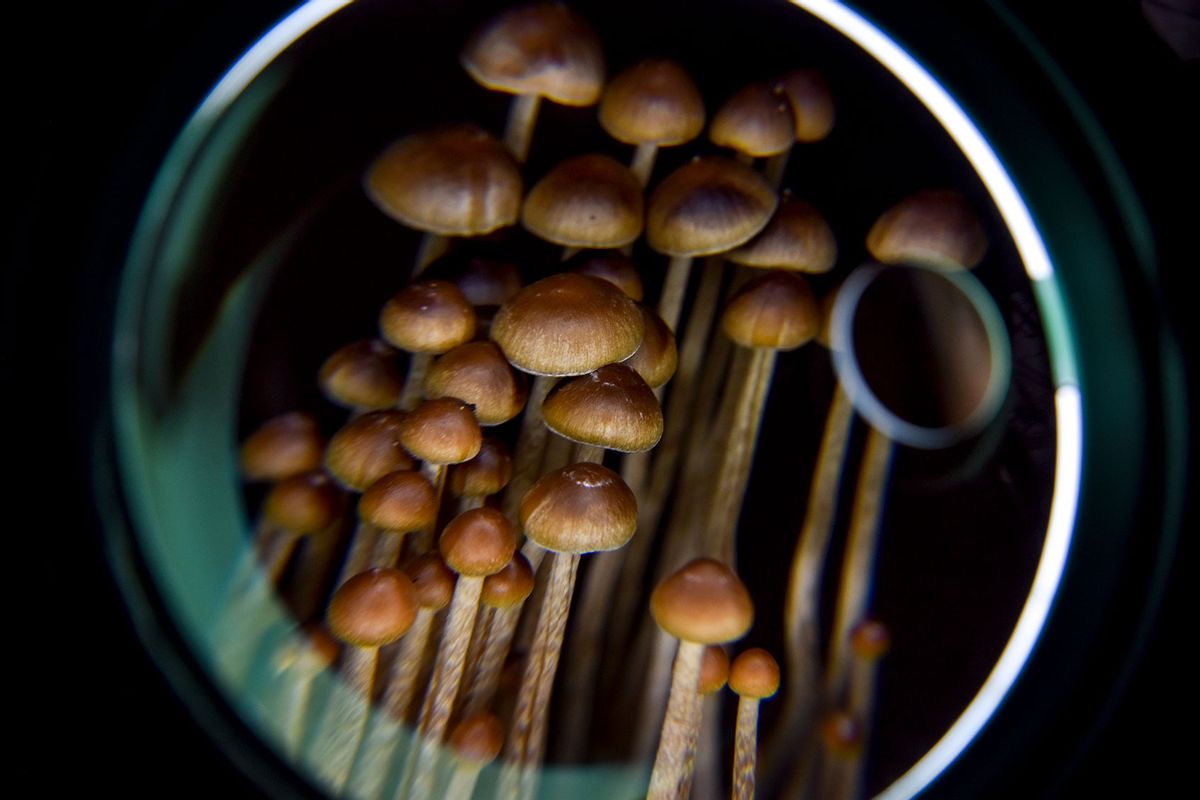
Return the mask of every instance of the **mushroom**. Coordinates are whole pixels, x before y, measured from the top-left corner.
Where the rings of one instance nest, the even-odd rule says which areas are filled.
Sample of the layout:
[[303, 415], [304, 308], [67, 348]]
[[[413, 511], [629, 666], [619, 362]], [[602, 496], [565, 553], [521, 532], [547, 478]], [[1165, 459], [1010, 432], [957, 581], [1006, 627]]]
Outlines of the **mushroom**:
[[426, 393], [431, 398], [453, 397], [471, 406], [480, 426], [493, 426], [502, 424], [516, 417], [522, 410], [528, 397], [528, 387], [524, 377], [514, 371], [496, 344], [489, 341], [475, 341], [459, 345], [436, 359], [430, 367], [425, 380]]
[[480, 771], [498, 756], [504, 741], [502, 724], [496, 716], [485, 711], [463, 719], [454, 729], [450, 737], [450, 745], [455, 761], [454, 770], [443, 795], [446, 800], [471, 800]]
[[629, 453], [649, 450], [657, 444], [662, 435], [663, 419], [661, 408], [652, 390], [636, 371], [623, 364], [609, 364], [584, 375], [561, 382], [547, 395], [543, 405], [543, 415], [548, 429], [577, 444], [575, 460], [600, 463], [605, 449]]
[[474, 508], [483, 506], [487, 497], [501, 492], [512, 477], [512, 460], [505, 445], [498, 439], [484, 438], [479, 451], [473, 459], [449, 467], [446, 484], [451, 494], [459, 498], [459, 513]]
[[[831, 92], [825, 80], [818, 71], [811, 69], [798, 69], [787, 73], [773, 82], [773, 87], [785, 97], [792, 114], [796, 143], [810, 143], [818, 141], [828, 136], [834, 122], [834, 107]], [[763, 172], [769, 183], [776, 188], [781, 187], [792, 147], [770, 157]]]
[[729, 677], [730, 661], [724, 647], [720, 645], [708, 645], [704, 650], [701, 661], [697, 691], [700, 696], [697, 706], [697, 722], [692, 732], [693, 736], [687, 746], [694, 763], [692, 775], [684, 785], [684, 796], [690, 796], [692, 786], [698, 777], [702, 786], [714, 787], [720, 784], [720, 768], [718, 752], [721, 748], [721, 733], [719, 719], [721, 700], [719, 693], [725, 686]]
[[565, 247], [563, 258], [567, 259], [581, 249], [617, 248], [631, 243], [641, 235], [644, 222], [642, 187], [627, 167], [605, 155], [591, 154], [569, 159], [557, 165], [532, 187], [524, 201], [521, 216], [523, 226], [539, 238]]
[[358, 510], [359, 518], [378, 532], [373, 553], [369, 563], [371, 567], [396, 567], [404, 535], [430, 528], [436, 523], [438, 505], [434, 490], [425, 476], [413, 471], [397, 471], [381, 477], [365, 490], [359, 499]]
[[776, 694], [780, 683], [780, 673], [777, 661], [766, 651], [760, 648], [752, 648], [741, 653], [734, 661], [729, 673], [729, 686], [739, 697], [736, 727], [732, 796], [735, 800], [749, 800], [754, 797], [756, 772], [758, 712], [760, 701]]
[[473, 339], [476, 328], [475, 310], [453, 283], [434, 280], [415, 283], [403, 289], [385, 304], [380, 314], [379, 326], [383, 336], [390, 344], [411, 354], [407, 378], [397, 404], [402, 410], [410, 410], [421, 400], [428, 368], [434, 354], [444, 353]]
[[324, 443], [315, 419], [309, 414], [301, 412], [292, 412], [272, 418], [263, 423], [242, 442], [239, 460], [242, 476], [245, 480], [253, 482], [274, 481], [319, 468], [324, 450]]
[[855, 800], [855, 791], [864, 742], [861, 721], [849, 711], [838, 707], [824, 714], [819, 723], [818, 730], [821, 746], [821, 756], [817, 777], [816, 796], [830, 800]]
[[504, 138], [505, 144], [519, 163], [526, 160], [541, 97], [566, 106], [588, 106], [598, 102], [603, 87], [605, 67], [601, 45], [590, 25], [562, 2], [525, 5], [504, 11], [483, 25], [473, 34], [460, 55], [460, 63], [476, 82], [488, 89], [516, 95], [511, 105]]
[[792, 117], [787, 101], [783, 94], [767, 83], [757, 82], [744, 87], [731, 96], [714, 114], [709, 127], [709, 138], [714, 144], [735, 150], [740, 161], [749, 164], [754, 158], [774, 156], [791, 148], [795, 135]]
[[278, 583], [301, 537], [329, 531], [330, 527], [339, 519], [343, 506], [343, 496], [326, 474], [315, 470], [286, 478], [275, 483], [265, 498], [259, 532], [255, 540], [263, 545], [258, 557], [271, 584]]
[[795, 198], [786, 190], [772, 219], [757, 236], [744, 245], [725, 254], [728, 260], [746, 266], [787, 270], [821, 275], [831, 270], [836, 262], [837, 248], [832, 231], [823, 217], [808, 203]]
[[396, 351], [378, 339], [366, 339], [342, 347], [326, 359], [319, 372], [319, 384], [325, 397], [338, 406], [357, 412], [395, 408], [401, 394], [404, 382], [396, 364]]
[[971, 269], [978, 265], [986, 252], [987, 240], [982, 224], [975, 212], [962, 196], [955, 191], [942, 189], [918, 192], [898, 202], [877, 219], [869, 231], [866, 242], [868, 250], [875, 259], [886, 264], [922, 265], [950, 270]]

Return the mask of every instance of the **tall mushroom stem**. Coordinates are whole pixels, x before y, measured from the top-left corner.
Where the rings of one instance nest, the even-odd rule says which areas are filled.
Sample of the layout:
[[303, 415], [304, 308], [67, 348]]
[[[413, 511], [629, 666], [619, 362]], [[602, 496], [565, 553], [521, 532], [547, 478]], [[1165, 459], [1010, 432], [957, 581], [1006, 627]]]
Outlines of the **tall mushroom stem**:
[[659, 744], [655, 759], [647, 795], [648, 800], [675, 800], [682, 797], [681, 789], [687, 781], [692, 768], [691, 753], [687, 745], [695, 719], [699, 699], [698, 688], [701, 661], [705, 645], [693, 642], [680, 641], [672, 670], [671, 687]]
[[515, 517], [522, 498], [529, 487], [536, 480], [548, 434], [542, 414], [542, 404], [557, 378], [551, 376], [537, 375], [532, 385], [528, 402], [523, 415], [521, 427], [514, 453], [514, 467], [512, 479], [505, 490], [503, 508], [505, 515], [511, 519]]

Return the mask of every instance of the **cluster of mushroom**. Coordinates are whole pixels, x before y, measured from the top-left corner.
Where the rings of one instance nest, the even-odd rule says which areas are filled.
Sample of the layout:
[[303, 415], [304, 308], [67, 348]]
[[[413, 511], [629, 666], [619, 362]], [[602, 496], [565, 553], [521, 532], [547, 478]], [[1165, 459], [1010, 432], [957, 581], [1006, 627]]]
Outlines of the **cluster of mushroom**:
[[[308, 618], [298, 619], [323, 656], [287, 673], [292, 698], [301, 696], [318, 668], [335, 662], [359, 703], [341, 713], [292, 707], [284, 740], [294, 756], [311, 763], [330, 791], [363, 797], [471, 797], [481, 767], [504, 752], [497, 790], [501, 797], [533, 797], [554, 724], [561, 730], [560, 757], [571, 762], [598, 757], [591, 743], [600, 692], [613, 692], [648, 714], [619, 757], [655, 759], [647, 790], [654, 797], [687, 797], [701, 740], [701, 699], [728, 684], [740, 696], [729, 781], [736, 798], [755, 794], [757, 703], [777, 692], [781, 669], [765, 650], [750, 647], [730, 662], [723, 648], [752, 632], [752, 594], [736, 576], [738, 522], [777, 358], [819, 336], [822, 311], [801, 273], [828, 273], [838, 255], [831, 230], [815, 208], [783, 189], [792, 146], [824, 137], [834, 121], [828, 86], [810, 69], [751, 84], [728, 99], [707, 122], [712, 149], [655, 180], [656, 151], [693, 142], [707, 125], [703, 97], [681, 64], [652, 57], [606, 80], [602, 48], [588, 24], [564, 4], [544, 3], [508, 10], [483, 26], [465, 45], [460, 63], [481, 86], [514, 95], [507, 129], [499, 138], [471, 123], [438, 127], [401, 138], [379, 155], [366, 172], [364, 187], [379, 210], [423, 235], [408, 283], [380, 307], [378, 336], [349, 344], [328, 357], [317, 378], [326, 397], [349, 415], [326, 442], [311, 416], [297, 412], [266, 421], [242, 446], [244, 478], [270, 482], [254, 541], [266, 573], [297, 609], [316, 608], [339, 648]], [[784, 757], [807, 771], [788, 785], [849, 798], [860, 790], [862, 742], [871, 717], [872, 671], [832, 695], [798, 701], [801, 741], [816, 741], [813, 758]], [[979, 238], [969, 224], [954, 224], [955, 241], [928, 235], [948, 212], [963, 214], [954, 196], [919, 195], [881, 220], [867, 241], [879, 260], [902, 261], [916, 252], [953, 261], [978, 260]], [[635, 147], [628, 166], [604, 154], [582, 154], [560, 163], [523, 190], [540, 99], [575, 106], [598, 105], [599, 124], [617, 141]], [[561, 249], [562, 270], [522, 285], [547, 268], [465, 256], [460, 240], [486, 236], [519, 223], [526, 233]], [[855, 748], [843, 733], [821, 739], [810, 713], [818, 708], [851, 715]], [[582, 598], [571, 608], [582, 555], [591, 553]], [[668, 672], [649, 654], [656, 622]], [[634, 243], [643, 243], [659, 262], [634, 265]], [[559, 720], [551, 718], [556, 681], [565, 684]], [[877, 622], [856, 640], [886, 641]], [[854, 644], [873, 665], [884, 648]], [[653, 307], [641, 303], [648, 286], [658, 299]], [[648, 741], [651, 750], [632, 752], [633, 740]], [[690, 264], [705, 259], [696, 281]]]

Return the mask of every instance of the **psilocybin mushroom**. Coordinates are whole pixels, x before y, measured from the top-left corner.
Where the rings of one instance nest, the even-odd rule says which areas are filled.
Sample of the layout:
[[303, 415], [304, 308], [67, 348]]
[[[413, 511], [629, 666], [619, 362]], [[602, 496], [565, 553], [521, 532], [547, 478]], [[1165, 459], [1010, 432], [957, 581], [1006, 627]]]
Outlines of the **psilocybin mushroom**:
[[767, 651], [760, 648], [753, 648], [740, 653], [732, 664], [729, 675], [729, 686], [739, 697], [736, 727], [732, 796], [735, 800], [749, 800], [754, 797], [757, 754], [757, 731], [759, 702], [763, 699], [773, 696], [778, 690], [780, 682], [780, 670], [777, 662]]

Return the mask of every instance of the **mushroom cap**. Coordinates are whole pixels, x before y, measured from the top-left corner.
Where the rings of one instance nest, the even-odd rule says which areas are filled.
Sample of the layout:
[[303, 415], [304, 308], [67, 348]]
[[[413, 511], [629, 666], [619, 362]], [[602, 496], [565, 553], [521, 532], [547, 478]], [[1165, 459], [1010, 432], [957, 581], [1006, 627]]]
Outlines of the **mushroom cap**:
[[648, 243], [656, 251], [673, 256], [696, 256], [720, 253], [745, 243], [766, 226], [778, 203], [776, 194], [762, 177], [749, 167], [727, 158], [713, 156], [693, 159], [670, 174], [652, 191], [647, 204], [646, 231]]
[[822, 716], [818, 726], [822, 741], [829, 752], [841, 757], [851, 757], [861, 753], [863, 729], [861, 722], [853, 715], [845, 710], [835, 709]]
[[664, 385], [674, 376], [678, 361], [678, 355], [675, 336], [664, 320], [654, 311], [644, 306], [639, 306], [643, 314], [644, 322], [644, 334], [642, 344], [635, 353], [622, 363], [633, 368], [652, 389]]
[[417, 595], [411, 580], [401, 570], [392, 568], [375, 568], [351, 577], [335, 591], [329, 603], [326, 618], [331, 633], [344, 642], [362, 648], [380, 647], [397, 640], [411, 627], [418, 609]]
[[454, 398], [437, 398], [424, 401], [400, 421], [399, 436], [403, 445], [414, 457], [433, 464], [455, 464], [471, 459], [478, 453], [482, 442], [482, 433], [473, 413], [468, 405]]
[[479, 451], [474, 458], [450, 467], [447, 476], [447, 489], [456, 497], [485, 497], [499, 492], [507, 485], [513, 474], [513, 463], [507, 447], [502, 441], [491, 438], [484, 438]]
[[825, 138], [833, 127], [835, 114], [832, 96], [827, 83], [818, 71], [810, 69], [800, 69], [788, 73], [775, 81], [774, 85], [786, 98], [792, 113], [796, 142], [810, 143]]
[[668, 59], [650, 58], [633, 65], [610, 80], [600, 101], [599, 118], [601, 125], [612, 138], [627, 144], [653, 144], [668, 146], [683, 144], [697, 137], [704, 128], [705, 112], [702, 96], [693, 80], [679, 64]]
[[246, 438], [240, 449], [240, 464], [243, 478], [248, 481], [273, 481], [315, 469], [320, 466], [324, 448], [324, 443], [315, 419], [309, 413], [293, 412], [268, 419]]
[[606, 250], [597, 252], [585, 252], [572, 259], [567, 266], [570, 272], [592, 276], [610, 282], [635, 301], [642, 301], [644, 294], [644, 288], [637, 268], [629, 257], [617, 250]]
[[465, 124], [412, 135], [399, 140], [385, 149], [368, 168], [363, 185], [371, 201], [384, 213], [411, 228], [440, 235], [465, 237], [481, 235], [514, 224], [518, 218], [523, 190], [521, 174], [502, 143], [478, 126]]
[[[471, 257], [449, 272], [450, 279], [459, 289], [470, 304], [476, 308], [501, 305], [518, 292], [523, 284], [519, 269], [510, 262], [483, 258]], [[432, 277], [436, 269], [439, 276], [446, 274], [433, 265], [429, 271]]]
[[329, 477], [318, 470], [285, 477], [273, 485], [264, 500], [263, 515], [273, 524], [292, 533], [303, 535], [318, 532], [332, 525], [338, 518], [341, 507], [341, 494]]
[[431, 398], [448, 397], [458, 399], [472, 406], [479, 424], [483, 426], [499, 425], [516, 417], [524, 406], [528, 396], [528, 388], [525, 378], [514, 371], [497, 345], [488, 341], [475, 341], [460, 345], [442, 355], [430, 367], [425, 378], [425, 394]]
[[396, 362], [397, 351], [376, 338], [355, 342], [339, 349], [324, 361], [319, 373], [319, 385], [326, 398], [339, 406], [353, 410], [375, 410], [395, 407], [403, 388], [404, 380]]
[[569, 159], [557, 165], [533, 186], [524, 201], [521, 216], [523, 226], [541, 239], [565, 246], [596, 248], [615, 248], [631, 243], [641, 235], [644, 222], [642, 186], [629, 168], [609, 156], [590, 154]]
[[697, 691], [702, 695], [712, 694], [720, 690], [726, 683], [730, 676], [730, 660], [722, 645], [713, 644], [705, 647], [702, 654]]
[[820, 327], [820, 313], [813, 295], [806, 282], [792, 272], [772, 271], [746, 283], [729, 302], [721, 318], [722, 329], [733, 341], [744, 347], [789, 350], [797, 348], [815, 337]]
[[616, 473], [598, 464], [577, 463], [546, 474], [531, 487], [521, 501], [519, 514], [526, 536], [536, 544], [554, 552], [578, 554], [616, 549], [628, 542], [635, 532], [637, 523], [637, 503], [633, 492]]
[[457, 516], [446, 525], [439, 540], [439, 550], [448, 567], [461, 575], [471, 577], [484, 577], [499, 572], [512, 560], [517, 544], [517, 533], [511, 522], [498, 510], [486, 507], [468, 510]]
[[709, 138], [716, 145], [730, 148], [753, 157], [771, 156], [787, 151], [796, 141], [792, 113], [786, 97], [767, 83], [757, 82], [744, 87], [731, 96], [714, 115], [709, 128]]
[[362, 494], [359, 500], [358, 511], [360, 519], [384, 530], [399, 533], [409, 533], [433, 526], [436, 522], [437, 512], [437, 500], [433, 488], [422, 474], [412, 471], [396, 471], [383, 476], [371, 484]]
[[401, 443], [400, 429], [406, 413], [396, 410], [368, 412], [351, 420], [331, 437], [325, 453], [324, 464], [326, 470], [341, 484], [352, 491], [361, 492], [381, 477], [391, 472], [412, 469], [415, 463]]
[[532, 568], [526, 557], [518, 551], [500, 571], [487, 576], [484, 580], [480, 599], [483, 604], [493, 608], [502, 609], [511, 608], [524, 601], [533, 591], [535, 580]]
[[644, 321], [637, 305], [612, 284], [600, 279], [572, 273], [560, 273], [528, 285], [501, 308], [492, 324], [490, 336], [500, 347], [509, 361], [523, 371], [539, 375], [559, 376], [584, 374], [606, 364], [622, 361], [636, 351], [642, 340]]
[[916, 264], [948, 269], [972, 268], [981, 261], [987, 247], [987, 239], [978, 216], [961, 195], [951, 190], [930, 190], [916, 193], [902, 200], [885, 212], [874, 224], [868, 233], [867, 247], [873, 257], [885, 264]]
[[383, 338], [396, 347], [410, 352], [439, 353], [445, 352], [472, 339], [476, 328], [476, 315], [473, 307], [454, 284], [447, 281], [431, 280], [410, 284], [387, 301], [380, 313], [379, 326]]
[[780, 668], [775, 658], [762, 648], [751, 648], [738, 655], [733, 662], [729, 675], [729, 686], [737, 695], [758, 699], [770, 697], [778, 690], [780, 682]]
[[432, 611], [436, 611], [446, 607], [451, 601], [456, 581], [456, 576], [438, 555], [430, 553], [416, 557], [402, 569], [412, 581], [420, 608]]
[[623, 364], [610, 364], [584, 375], [560, 382], [547, 396], [541, 408], [545, 423], [551, 430], [569, 440], [623, 452], [638, 452], [651, 449], [657, 444], [663, 433], [663, 414], [658, 400], [649, 386], [634, 369]]
[[789, 270], [817, 274], [825, 273], [832, 269], [836, 260], [837, 248], [833, 233], [825, 219], [809, 204], [785, 193], [774, 216], [762, 232], [749, 242], [727, 254], [728, 261], [748, 266]]
[[850, 648], [855, 655], [861, 658], [873, 661], [882, 657], [891, 646], [891, 635], [886, 625], [876, 619], [864, 619], [852, 628], [850, 635]]
[[502, 724], [496, 716], [488, 712], [479, 712], [464, 719], [456, 725], [450, 736], [449, 742], [456, 758], [473, 766], [484, 766], [492, 762], [498, 755], [503, 747], [504, 737]]
[[476, 82], [489, 89], [518, 95], [535, 94], [567, 106], [588, 106], [597, 102], [604, 85], [605, 65], [601, 44], [593, 29], [583, 18], [563, 4], [558, 2], [532, 4], [507, 10], [493, 18], [476, 31], [459, 56], [461, 64]]
[[703, 644], [721, 644], [741, 638], [752, 626], [754, 614], [753, 604], [746, 587], [728, 566], [716, 560], [701, 558], [690, 562], [660, 582], [651, 594], [650, 611], [656, 622], [664, 631], [681, 640]]

